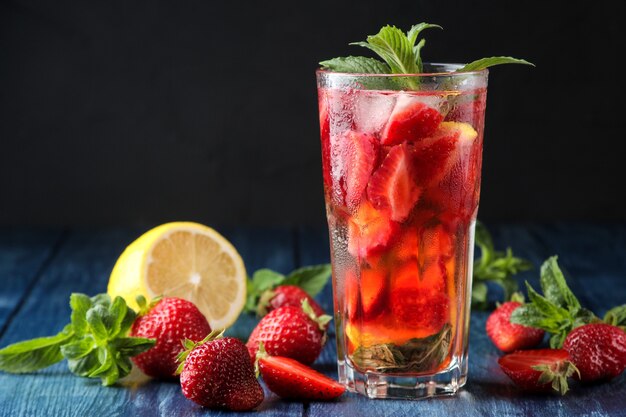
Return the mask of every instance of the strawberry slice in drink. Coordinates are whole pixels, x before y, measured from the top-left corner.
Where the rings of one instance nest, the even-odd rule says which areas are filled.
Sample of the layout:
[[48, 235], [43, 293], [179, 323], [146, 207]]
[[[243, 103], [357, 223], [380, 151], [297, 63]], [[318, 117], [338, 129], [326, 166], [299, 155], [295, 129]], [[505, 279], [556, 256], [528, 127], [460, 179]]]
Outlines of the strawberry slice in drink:
[[389, 209], [391, 221], [401, 222], [405, 220], [421, 195], [421, 190], [415, 182], [412, 170], [411, 151], [407, 143], [402, 144], [392, 147], [378, 169], [373, 174], [368, 185], [367, 194], [374, 207], [378, 209]]
[[360, 261], [382, 250], [388, 246], [399, 229], [399, 225], [390, 219], [388, 211], [376, 209], [365, 197], [358, 208], [356, 213], [348, 219], [348, 252]]
[[442, 122], [431, 137], [424, 139], [413, 147], [413, 167], [415, 174], [415, 180], [420, 184], [430, 186], [440, 181], [445, 175], [449, 173], [454, 164], [460, 161], [469, 150], [477, 136], [477, 132], [468, 124], [456, 122]]
[[356, 209], [367, 186], [370, 176], [378, 158], [378, 149], [373, 136], [354, 131], [347, 131], [339, 138], [341, 151], [340, 159], [343, 164], [343, 175], [339, 182], [343, 184], [345, 192], [345, 202], [347, 207], [351, 210]]
[[394, 145], [399, 144], [405, 141], [416, 141], [420, 139], [431, 135], [437, 128], [444, 117], [436, 109], [428, 105], [423, 101], [431, 101], [439, 97], [434, 97], [414, 95], [405, 93], [399, 96], [388, 121], [381, 133], [381, 145]]
[[388, 282], [388, 272], [383, 268], [371, 269], [373, 268], [362, 268], [358, 275], [352, 270], [345, 271], [345, 298], [348, 306], [346, 306], [349, 320], [355, 320], [360, 317], [365, 320], [370, 320], [375, 318], [383, 312], [387, 298]]
[[449, 320], [449, 300], [446, 287], [447, 282], [447, 271], [442, 261], [431, 262], [424, 266], [420, 266], [415, 258], [398, 266], [392, 272], [392, 289], [390, 295], [390, 304], [393, 317], [399, 326], [403, 326], [411, 329], [413, 337], [424, 337], [438, 332]]
[[320, 126], [320, 130], [322, 153], [322, 158], [323, 180], [326, 188], [326, 192], [329, 193], [332, 186], [331, 170], [330, 131], [330, 123], [327, 98], [325, 90], [319, 90], [318, 94]]

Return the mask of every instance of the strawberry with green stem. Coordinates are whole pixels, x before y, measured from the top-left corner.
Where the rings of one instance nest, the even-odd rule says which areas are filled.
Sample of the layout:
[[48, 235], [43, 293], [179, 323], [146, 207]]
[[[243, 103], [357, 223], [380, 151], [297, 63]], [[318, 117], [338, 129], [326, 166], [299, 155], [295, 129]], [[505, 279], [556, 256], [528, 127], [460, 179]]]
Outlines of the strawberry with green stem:
[[103, 385], [109, 386], [130, 373], [132, 366], [130, 358], [140, 354], [154, 346], [156, 342], [153, 338], [132, 337], [128, 335], [136, 317], [135, 312], [127, 306], [123, 298], [117, 297], [113, 300], [106, 294], [100, 294], [93, 297], [74, 292], [70, 297], [71, 321], [61, 332], [54, 336], [38, 338], [12, 344], [0, 350], [0, 370], [12, 373], [26, 373], [45, 368], [66, 359], [71, 372], [79, 376], [91, 378], [100, 378]]
[[214, 330], [205, 338], [198, 342], [187, 339], [183, 341], [184, 350], [178, 355], [179, 366], [177, 371], [180, 375], [180, 382], [183, 395], [190, 400], [202, 406], [213, 409], [224, 409], [236, 411], [246, 411], [251, 410], [258, 406], [264, 399], [264, 392], [257, 379], [245, 345], [236, 338], [228, 337], [223, 337], [223, 330]]
[[154, 299], [148, 304], [143, 296], [137, 296], [137, 302], [141, 310], [131, 329], [131, 336], [152, 338], [156, 340], [155, 346], [133, 358], [133, 362], [147, 375], [157, 378], [171, 378], [176, 376], [176, 370], [178, 366], [177, 357], [183, 348], [180, 342], [186, 339], [196, 342], [203, 339], [211, 332], [211, 328], [207, 320], [194, 304], [189, 301], [173, 297], [162, 298], [158, 297]]
[[263, 313], [266, 306], [262, 306], [271, 295], [267, 293], [274, 291], [280, 286], [295, 286], [301, 288], [311, 299], [317, 295], [324, 287], [327, 283], [331, 275], [331, 264], [321, 264], [298, 268], [287, 275], [266, 268], [257, 270], [247, 282], [247, 297], [244, 311], [249, 312]]

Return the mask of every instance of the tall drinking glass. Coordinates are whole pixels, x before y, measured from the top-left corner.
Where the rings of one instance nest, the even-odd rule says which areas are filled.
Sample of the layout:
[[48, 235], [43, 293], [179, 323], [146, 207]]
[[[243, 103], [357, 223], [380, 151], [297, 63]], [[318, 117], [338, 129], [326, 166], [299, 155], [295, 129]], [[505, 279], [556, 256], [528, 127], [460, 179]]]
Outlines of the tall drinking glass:
[[483, 134], [488, 71], [454, 73], [461, 66], [449, 64], [424, 64], [425, 74], [411, 75], [348, 74], [318, 70], [317, 74], [325, 198], [331, 249], [339, 379], [349, 390], [374, 398], [421, 398], [453, 394], [466, 383], [468, 367], [468, 337], [475, 222], [479, 198]]

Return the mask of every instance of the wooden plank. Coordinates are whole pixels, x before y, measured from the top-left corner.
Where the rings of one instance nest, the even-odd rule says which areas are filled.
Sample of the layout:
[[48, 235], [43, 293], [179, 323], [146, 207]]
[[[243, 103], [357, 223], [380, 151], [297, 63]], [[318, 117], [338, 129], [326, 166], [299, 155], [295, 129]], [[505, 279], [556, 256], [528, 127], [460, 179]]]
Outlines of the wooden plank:
[[6, 323], [14, 312], [20, 306], [34, 281], [39, 277], [46, 265], [51, 259], [62, 240], [63, 233], [59, 230], [22, 230], [5, 228], [0, 230], [0, 337], [4, 332]]
[[[30, 375], [18, 375], [0, 374], [0, 415], [33, 416], [122, 415], [145, 416], [162, 415], [201, 416], [214, 415], [240, 415], [233, 413], [210, 411], [197, 406], [183, 397], [177, 383], [146, 380], [133, 383], [131, 387], [118, 386], [111, 388], [101, 387], [98, 381], [79, 378], [70, 374], [64, 362]], [[27, 338], [51, 334], [60, 330], [69, 318], [68, 298], [71, 292], [78, 291], [92, 294], [105, 291], [109, 273], [117, 257], [126, 245], [139, 235], [141, 230], [118, 229], [102, 231], [85, 231], [71, 234], [68, 240], [43, 274], [27, 300], [9, 325], [5, 334], [0, 340], [0, 346]], [[226, 233], [241, 252], [249, 269], [265, 266], [281, 269], [290, 269], [293, 265], [293, 252], [289, 251], [292, 233], [231, 231]], [[260, 408], [261, 414], [269, 416], [282, 415], [301, 416], [302, 404], [282, 402], [271, 394]], [[243, 331], [236, 329], [231, 333], [244, 335], [253, 323], [245, 322]]]
[[[582, 387], [574, 386], [574, 390], [564, 397], [531, 395], [518, 391], [502, 372], [497, 364], [500, 353], [487, 337], [484, 328], [488, 312], [473, 312], [470, 327], [470, 368], [468, 385], [455, 397], [444, 400], [435, 399], [416, 402], [391, 400], [381, 401], [371, 401], [359, 395], [347, 394], [338, 401], [331, 403], [311, 403], [306, 410], [308, 416], [369, 416], [458, 415], [460, 410], [464, 416], [611, 416], [624, 415], [624, 400], [626, 393], [623, 376], [616, 381], [602, 385]], [[527, 257], [537, 266], [557, 249], [549, 239], [541, 239], [537, 236], [549, 236], [555, 230], [526, 225], [495, 225], [491, 228], [497, 248], [511, 246], [517, 255]], [[324, 232], [315, 233], [309, 230], [301, 231], [299, 240], [300, 256], [303, 263], [322, 261], [327, 245]], [[326, 373], [336, 377], [336, 352], [335, 341], [332, 336], [315, 366]], [[527, 279], [535, 286], [538, 282], [538, 269], [521, 274], [519, 280]], [[587, 256], [593, 259], [607, 257], [601, 253], [604, 248], [588, 248]], [[609, 266], [596, 265], [596, 275], [603, 276], [614, 270]], [[619, 245], [615, 241], [606, 244], [617, 245], [616, 250], [624, 253], [626, 249], [623, 239]], [[574, 248], [563, 248], [562, 257], [569, 257]], [[607, 279], [615, 284], [617, 276], [611, 275]], [[620, 270], [623, 278], [625, 272], [623, 262]]]

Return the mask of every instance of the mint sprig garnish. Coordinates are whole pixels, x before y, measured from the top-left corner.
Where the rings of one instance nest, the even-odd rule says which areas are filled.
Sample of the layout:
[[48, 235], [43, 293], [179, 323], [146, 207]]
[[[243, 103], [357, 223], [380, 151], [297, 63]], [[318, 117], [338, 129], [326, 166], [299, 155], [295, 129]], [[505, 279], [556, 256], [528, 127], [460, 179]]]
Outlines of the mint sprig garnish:
[[492, 283], [501, 287], [503, 291], [505, 301], [511, 299], [512, 295], [518, 290], [518, 282], [512, 277], [522, 271], [528, 270], [532, 268], [532, 264], [527, 260], [514, 256], [511, 248], [507, 248], [505, 252], [497, 251], [495, 249], [492, 237], [487, 229], [481, 222], [477, 222], [475, 230], [475, 243], [480, 248], [481, 256], [474, 262], [472, 292], [472, 307], [476, 309], [485, 309], [489, 306], [487, 302], [488, 288], [487, 283]]
[[540, 285], [543, 292], [543, 296], [538, 293], [531, 285], [526, 282], [529, 301], [512, 312], [510, 321], [513, 323], [542, 329], [551, 334], [550, 343], [551, 348], [560, 348], [569, 332], [575, 328], [589, 323], [600, 322], [599, 318], [591, 311], [582, 307], [579, 301], [568, 286], [563, 273], [559, 267], [556, 255], [546, 260], [542, 266], [540, 273]]
[[270, 269], [263, 269], [257, 270], [247, 282], [247, 297], [244, 309], [247, 312], [256, 312], [259, 300], [263, 294], [275, 288], [280, 285], [294, 285], [300, 287], [314, 298], [324, 287], [328, 281], [331, 275], [331, 264], [321, 264], [319, 265], [307, 266], [299, 268], [293, 271], [286, 276]]
[[336, 72], [353, 73], [371, 73], [388, 74], [392, 72], [388, 65], [376, 59], [359, 56], [349, 56], [347, 57], [340, 57], [320, 62], [320, 65], [326, 68], [331, 69]]
[[117, 296], [112, 302], [108, 294], [100, 294], [91, 298], [83, 294], [75, 293], [70, 296], [71, 316], [71, 323], [65, 326], [61, 332], [54, 336], [33, 339], [12, 344], [0, 350], [0, 370], [11, 373], [26, 373], [45, 368], [66, 359], [71, 372], [80, 376], [101, 379], [103, 385], [108, 386], [130, 373], [132, 366], [130, 358], [151, 348], [155, 343], [155, 339], [128, 337], [127, 335], [136, 317], [135, 312], [129, 308], [123, 298]]
[[519, 59], [507, 56], [498, 56], [496, 57], [482, 58], [467, 64], [461, 68], [456, 71], [459, 72], [464, 72], [479, 71], [493, 66], [505, 64], [519, 64], [526, 65], [535, 66], [534, 64], [523, 59]]
[[[431, 28], [443, 29], [440, 25], [425, 23], [414, 24], [406, 33], [394, 26], [389, 25], [383, 26], [377, 34], [368, 36], [366, 41], [349, 43], [351, 45], [362, 46], [374, 52], [383, 62], [376, 59], [358, 56], [353, 56], [331, 59], [319, 62], [322, 68], [335, 72], [393, 74], [417, 74], [423, 72], [423, 63], [421, 52], [426, 42], [424, 38], [417, 40], [423, 30]], [[516, 64], [535, 65], [525, 60], [506, 56], [497, 56], [477, 60], [465, 65], [455, 72], [466, 72], [482, 70], [495, 65], [508, 64]], [[405, 81], [416, 89], [418, 80]]]

